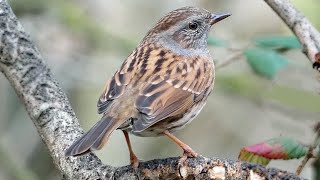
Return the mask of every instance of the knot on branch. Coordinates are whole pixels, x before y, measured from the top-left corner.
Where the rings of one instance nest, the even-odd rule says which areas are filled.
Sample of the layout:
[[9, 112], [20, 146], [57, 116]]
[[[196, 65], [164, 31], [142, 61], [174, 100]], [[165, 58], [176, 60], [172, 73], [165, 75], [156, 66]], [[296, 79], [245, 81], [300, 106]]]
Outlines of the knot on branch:
[[313, 68], [320, 72], [320, 52], [318, 52], [315, 56], [315, 62], [313, 64]]

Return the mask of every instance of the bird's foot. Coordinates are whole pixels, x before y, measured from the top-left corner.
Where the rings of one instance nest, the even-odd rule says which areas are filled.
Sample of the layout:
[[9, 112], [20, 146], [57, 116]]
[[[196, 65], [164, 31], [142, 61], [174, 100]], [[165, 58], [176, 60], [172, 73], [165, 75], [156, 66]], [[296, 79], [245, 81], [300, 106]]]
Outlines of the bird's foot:
[[138, 169], [140, 162], [140, 160], [135, 156], [136, 155], [132, 153], [131, 155], [130, 153], [130, 162], [131, 166], [133, 169], [134, 173], [136, 176], [138, 180], [139, 180], [141, 179], [139, 173], [139, 169]]
[[178, 161], [178, 167], [179, 167], [183, 166], [188, 157], [193, 158], [198, 157], [198, 153], [197, 153], [188, 146], [186, 146], [183, 148], [184, 152], [183, 154]]
[[188, 146], [184, 148], [184, 152], [183, 154], [178, 161], [178, 169], [180, 176], [184, 179], [186, 178], [188, 174], [187, 172], [187, 168], [185, 163], [188, 158], [193, 158], [198, 157], [198, 153], [197, 153], [194, 151]]
[[130, 163], [133, 168], [133, 169], [137, 169], [139, 165], [140, 161], [134, 154], [131, 154], [130, 157]]

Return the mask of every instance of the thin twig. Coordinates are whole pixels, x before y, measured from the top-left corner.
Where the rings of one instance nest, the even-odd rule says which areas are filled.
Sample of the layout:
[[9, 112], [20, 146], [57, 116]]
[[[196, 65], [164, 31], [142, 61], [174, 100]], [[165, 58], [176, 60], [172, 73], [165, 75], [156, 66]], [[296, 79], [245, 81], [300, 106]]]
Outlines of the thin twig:
[[295, 173], [298, 177], [300, 175], [303, 169], [307, 163], [311, 158], [315, 158], [314, 154], [313, 153], [314, 149], [316, 148], [319, 141], [319, 136], [317, 133], [317, 136], [314, 141], [312, 145], [310, 145], [306, 156], [303, 159], [297, 169]]
[[220, 69], [236, 61], [236, 60], [240, 60], [243, 55], [243, 52], [241, 51], [239, 52], [237, 52], [233, 54], [226, 60], [221, 63], [219, 63], [216, 67], [216, 69]]

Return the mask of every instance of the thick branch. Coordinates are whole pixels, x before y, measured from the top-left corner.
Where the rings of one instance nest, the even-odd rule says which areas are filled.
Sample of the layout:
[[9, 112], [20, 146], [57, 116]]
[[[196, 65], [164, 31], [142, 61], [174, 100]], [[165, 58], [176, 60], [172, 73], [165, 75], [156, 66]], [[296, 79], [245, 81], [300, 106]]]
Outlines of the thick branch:
[[313, 68], [314, 68], [320, 71], [320, 60], [317, 56], [320, 52], [320, 34], [317, 30], [304, 15], [300, 12], [291, 4], [289, 0], [264, 0], [282, 19], [298, 38], [303, 47], [303, 52], [309, 59], [312, 64]]
[[290, 173], [275, 169], [268, 169], [252, 164], [226, 160], [202, 158], [189, 159], [186, 166], [177, 171], [177, 158], [170, 158], [159, 160], [154, 160], [142, 163], [138, 169], [134, 172], [129, 166], [117, 168], [102, 164], [100, 160], [92, 153], [81, 157], [73, 158], [64, 156], [64, 151], [76, 138], [80, 136], [83, 132], [71, 107], [65, 94], [62, 90], [49, 69], [43, 61], [39, 52], [23, 29], [21, 25], [17, 20], [6, 0], [0, 0], [0, 70], [8, 79], [23, 103], [29, 115], [36, 127], [42, 139], [46, 145], [54, 163], [65, 179], [108, 179], [112, 178], [117, 179], [177, 179], [181, 175], [184, 177], [197, 177], [201, 179], [218, 178], [224, 178], [231, 179], [236, 177], [242, 179], [246, 179], [250, 176], [265, 177], [279, 179], [300, 179]]

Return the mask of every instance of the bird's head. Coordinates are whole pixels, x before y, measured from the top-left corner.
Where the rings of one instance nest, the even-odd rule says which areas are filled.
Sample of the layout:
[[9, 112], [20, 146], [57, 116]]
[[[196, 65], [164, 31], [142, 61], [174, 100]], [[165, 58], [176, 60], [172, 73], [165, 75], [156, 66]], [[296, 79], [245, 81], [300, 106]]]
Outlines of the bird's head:
[[160, 42], [164, 46], [170, 46], [166, 48], [178, 51], [193, 50], [207, 50], [207, 40], [210, 29], [214, 24], [232, 15], [228, 13], [224, 14], [212, 14], [206, 10], [194, 7], [182, 7], [184, 8], [177, 9], [169, 13], [164, 17], [158, 21], [158, 22], [148, 33], [144, 39], [144, 41], [153, 41]]

